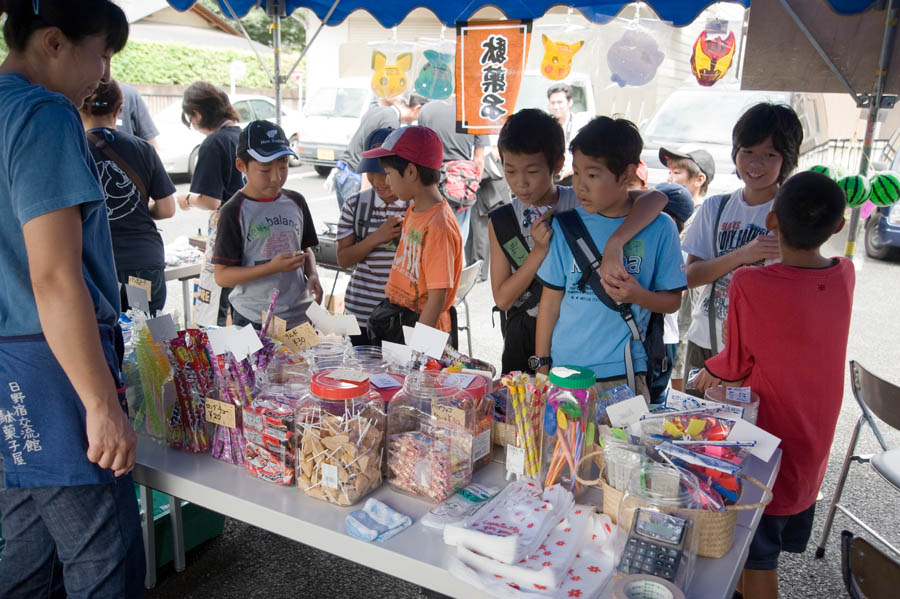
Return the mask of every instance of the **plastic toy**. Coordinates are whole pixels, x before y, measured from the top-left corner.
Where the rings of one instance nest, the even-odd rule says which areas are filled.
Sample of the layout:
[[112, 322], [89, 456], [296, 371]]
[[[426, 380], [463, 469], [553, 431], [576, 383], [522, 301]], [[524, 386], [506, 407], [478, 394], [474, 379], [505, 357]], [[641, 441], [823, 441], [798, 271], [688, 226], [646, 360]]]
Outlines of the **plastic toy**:
[[860, 175], [852, 175], [842, 178], [837, 182], [839, 187], [843, 190], [846, 196], [848, 206], [853, 207], [859, 207], [869, 199], [870, 195], [866, 178]]
[[563, 80], [570, 74], [574, 55], [582, 48], [584, 42], [580, 40], [571, 44], [552, 40], [544, 34], [542, 34], [542, 40], [544, 48], [544, 55], [541, 64], [541, 73], [547, 78], [553, 80]]
[[815, 165], [807, 169], [812, 172], [817, 172], [829, 177], [830, 178], [835, 179], [835, 173], [830, 167], [823, 165]]
[[712, 86], [725, 75], [731, 66], [736, 46], [734, 33], [730, 31], [726, 38], [718, 37], [708, 38], [706, 29], [698, 35], [694, 45], [690, 61], [693, 74], [701, 86]]
[[897, 202], [900, 197], [900, 179], [897, 174], [890, 172], [883, 172], [876, 175], [871, 179], [868, 199], [876, 206], [889, 206]]
[[653, 79], [658, 68], [663, 61], [664, 55], [658, 48], [656, 41], [649, 35], [639, 31], [630, 30], [625, 32], [621, 38], [611, 45], [607, 54], [607, 62], [611, 72], [611, 80], [622, 88], [627, 85], [640, 86], [645, 84]]
[[453, 92], [453, 81], [454, 55], [433, 50], [425, 50], [423, 54], [427, 62], [420, 70], [414, 85], [416, 92], [429, 99], [442, 100], [451, 96]]
[[375, 50], [372, 55], [372, 63], [373, 75], [371, 81], [371, 88], [377, 97], [386, 99], [393, 98], [401, 94], [406, 90], [408, 82], [407, 73], [412, 64], [412, 53], [407, 52], [399, 55], [394, 64], [388, 66], [386, 54]]

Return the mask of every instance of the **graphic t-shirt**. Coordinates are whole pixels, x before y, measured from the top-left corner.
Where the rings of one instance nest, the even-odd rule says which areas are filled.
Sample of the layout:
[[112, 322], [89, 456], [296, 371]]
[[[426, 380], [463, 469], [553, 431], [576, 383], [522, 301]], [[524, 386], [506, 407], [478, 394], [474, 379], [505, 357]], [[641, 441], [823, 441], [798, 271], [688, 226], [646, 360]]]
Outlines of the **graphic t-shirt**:
[[[345, 307], [347, 312], [356, 316], [359, 326], [364, 329], [372, 311], [385, 297], [385, 289], [397, 247], [397, 240], [377, 245], [365, 258], [356, 265], [345, 295]], [[338, 226], [337, 241], [356, 235], [354, 228], [354, 220], [361, 195], [365, 194], [370, 199], [371, 215], [365, 236], [372, 234], [391, 216], [403, 216], [408, 206], [407, 202], [398, 200], [390, 204], [385, 203], [371, 188], [347, 199], [344, 204]]]
[[[165, 257], [162, 239], [148, 210], [149, 198], [143, 198], [134, 183], [118, 165], [94, 145], [90, 144], [91, 154], [96, 162], [103, 191], [112, 239], [117, 271], [165, 268]], [[105, 128], [98, 128], [89, 131], [103, 140], [137, 173], [152, 198], [159, 199], [172, 195], [176, 191], [155, 150], [148, 142], [126, 133]]]
[[[283, 189], [278, 197], [269, 201], [256, 200], [240, 192], [222, 206], [212, 262], [216, 264], [249, 267], [267, 263], [278, 254], [302, 251], [319, 243], [306, 201], [299, 193]], [[275, 311], [276, 316], [285, 319], [289, 329], [307, 321], [306, 311], [313, 299], [306, 289], [306, 277], [302, 269], [274, 274], [233, 288], [229, 300], [235, 310], [250, 321], [259, 324], [263, 313], [268, 307], [274, 287], [280, 289]]]
[[814, 503], [824, 476], [843, 396], [845, 363], [855, 277], [852, 261], [842, 257], [827, 269], [806, 269], [777, 264], [761, 267], [747, 267], [736, 270], [731, 281], [727, 344], [722, 352], [706, 361], [710, 374], [728, 381], [744, 380], [760, 397], [757, 425], [781, 439], [782, 459], [781, 468], [773, 489], [773, 499], [764, 512], [770, 515], [792, 515], [802, 512]]
[[98, 322], [115, 325], [119, 315], [119, 293], [108, 223], [95, 163], [90, 153], [79, 114], [68, 99], [41, 86], [32, 84], [21, 74], [0, 74], [0, 241], [4, 250], [0, 253], [0, 337], [39, 334], [42, 330], [35, 303], [22, 227], [33, 219], [57, 210], [79, 206], [82, 222], [82, 270]]
[[[551, 206], [535, 207], [526, 204], [513, 195], [511, 203], [517, 220], [517, 224], [526, 242], [529, 252], [534, 249], [534, 241], [530, 233], [531, 225], [535, 220], [551, 209], [556, 214], [573, 209], [579, 205], [578, 200], [571, 187], [558, 186], [558, 200], [556, 204]], [[522, 305], [529, 299], [531, 292], [527, 290], [513, 304], [514, 308]], [[529, 316], [536, 317], [538, 310], [538, 304], [526, 311]], [[514, 273], [516, 268], [511, 264], [511, 269]]]
[[405, 215], [401, 237], [385, 291], [387, 298], [394, 304], [406, 307], [420, 314], [426, 303], [428, 291], [435, 289], [447, 289], [446, 299], [436, 327], [443, 331], [450, 331], [450, 316], [448, 311], [454, 302], [463, 262], [461, 237], [455, 215], [446, 201], [441, 201], [427, 210], [418, 213], [411, 204]]
[[[646, 355], [641, 341], [632, 341], [630, 330], [619, 314], [604, 305], [588, 284], [582, 292], [579, 288], [581, 273], [558, 222], [554, 220], [549, 252], [536, 274], [545, 286], [565, 292], [551, 340], [551, 357], [554, 365], [571, 365], [591, 368], [599, 380], [626, 376], [624, 356], [626, 344], [630, 344], [635, 372], [647, 372]], [[668, 215], [661, 214], [623, 247], [625, 270], [646, 289], [653, 291], [676, 291], [687, 287], [676, 225]], [[575, 210], [582, 219], [596, 247], [603, 248], [608, 238], [624, 221], [626, 217], [610, 218], [597, 214], [589, 214], [579, 205]], [[651, 312], [635, 303], [632, 308], [638, 326], [645, 332]]]
[[[731, 195], [722, 213], [717, 231], [713, 231], [721, 203], [728, 195], [713, 196], [704, 201], [691, 226], [686, 232], [682, 247], [685, 252], [705, 261], [731, 252], [753, 241], [757, 236], [770, 234], [764, 223], [774, 200], [759, 205], [751, 206], [744, 201], [742, 190], [738, 190]], [[722, 347], [722, 324], [728, 313], [728, 288], [732, 273], [728, 273], [720, 279], [712, 292], [713, 285], [707, 285], [702, 288], [700, 300], [694, 304], [691, 324], [686, 336], [688, 340], [704, 348], [711, 349], [709, 322], [709, 308], [711, 296], [715, 311], [718, 348]]]

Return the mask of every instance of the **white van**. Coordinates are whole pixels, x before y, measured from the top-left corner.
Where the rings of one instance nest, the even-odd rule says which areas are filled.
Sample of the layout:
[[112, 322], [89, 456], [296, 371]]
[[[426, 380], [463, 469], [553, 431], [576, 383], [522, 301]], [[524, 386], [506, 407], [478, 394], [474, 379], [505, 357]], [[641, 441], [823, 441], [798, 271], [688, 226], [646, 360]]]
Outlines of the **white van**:
[[350, 140], [359, 127], [361, 119], [376, 99], [369, 85], [369, 79], [360, 77], [342, 79], [320, 88], [310, 95], [304, 108], [304, 119], [299, 137], [292, 146], [302, 164], [311, 164], [320, 176], [327, 176], [346, 149]]

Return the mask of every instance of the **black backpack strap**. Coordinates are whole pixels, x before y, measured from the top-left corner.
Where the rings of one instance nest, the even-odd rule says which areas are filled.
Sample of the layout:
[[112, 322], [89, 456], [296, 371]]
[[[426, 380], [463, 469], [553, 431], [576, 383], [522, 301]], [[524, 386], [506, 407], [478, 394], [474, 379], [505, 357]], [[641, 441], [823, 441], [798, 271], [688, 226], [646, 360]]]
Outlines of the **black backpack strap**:
[[[488, 214], [496, 237], [502, 251], [515, 270], [521, 267], [530, 252], [527, 242], [520, 229], [514, 208], [512, 204], [505, 204], [496, 208]], [[517, 306], [517, 310], [528, 310], [538, 304], [541, 296], [542, 286], [535, 278], [526, 291], [529, 296], [522, 305]]]
[[[632, 340], [643, 341], [644, 337], [635, 319], [630, 303], [619, 303], [609, 297], [602, 285], [599, 270], [602, 258], [602, 254], [598, 251], [581, 218], [575, 210], [569, 210], [555, 215], [569, 247], [582, 274], [578, 287], [583, 291], [588, 284], [596, 295], [606, 307], [618, 313], [630, 331]], [[626, 375], [629, 387], [636, 392], [635, 376], [633, 360], [629, 343], [627, 342], [624, 353], [624, 359], [626, 367]]]
[[360, 241], [368, 235], [372, 214], [374, 209], [375, 197], [374, 189], [370, 188], [358, 193], [358, 197], [356, 207], [354, 214], [353, 230], [357, 240]]
[[[711, 283], [710, 294], [708, 302], [708, 317], [712, 355], [718, 354], [718, 345], [716, 329], [715, 295], [720, 279], [716, 279]], [[731, 195], [724, 195], [718, 209], [713, 230], [712, 241], [712, 254], [713, 258], [719, 257], [718, 242], [718, 233], [722, 215]]]

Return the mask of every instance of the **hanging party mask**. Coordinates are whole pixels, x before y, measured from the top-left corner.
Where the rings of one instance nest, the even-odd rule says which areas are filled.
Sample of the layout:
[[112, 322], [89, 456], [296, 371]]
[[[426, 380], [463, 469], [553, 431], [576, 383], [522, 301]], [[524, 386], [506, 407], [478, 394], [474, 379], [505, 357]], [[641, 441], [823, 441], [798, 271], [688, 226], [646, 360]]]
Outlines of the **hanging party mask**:
[[703, 30], [695, 41], [690, 62], [693, 74], [701, 86], [711, 86], [723, 77], [731, 66], [736, 46], [734, 33], [730, 32], [725, 40], [721, 36], [707, 39], [707, 31]]
[[612, 81], [622, 87], [627, 85], [636, 86], [644, 85], [653, 79], [658, 68], [664, 59], [664, 54], [660, 51], [656, 40], [648, 34], [641, 31], [629, 30], [623, 34], [621, 38], [611, 45], [607, 53], [607, 62], [610, 69]]
[[433, 50], [425, 50], [423, 54], [427, 62], [420, 70], [414, 85], [416, 93], [433, 100], [442, 100], [448, 98], [453, 92], [453, 81], [454, 55]]
[[544, 54], [541, 65], [541, 72], [547, 78], [553, 80], [563, 80], [570, 74], [573, 56], [583, 47], [584, 41], [578, 41], [571, 44], [552, 40], [544, 34], [542, 34], [542, 40], [544, 47]]
[[403, 93], [406, 89], [408, 81], [407, 72], [410, 68], [412, 63], [412, 53], [405, 53], [398, 55], [395, 64], [387, 65], [387, 58], [385, 54], [377, 50], [372, 53], [372, 63], [373, 75], [371, 81], [371, 88], [377, 97], [387, 99], [396, 97]]

